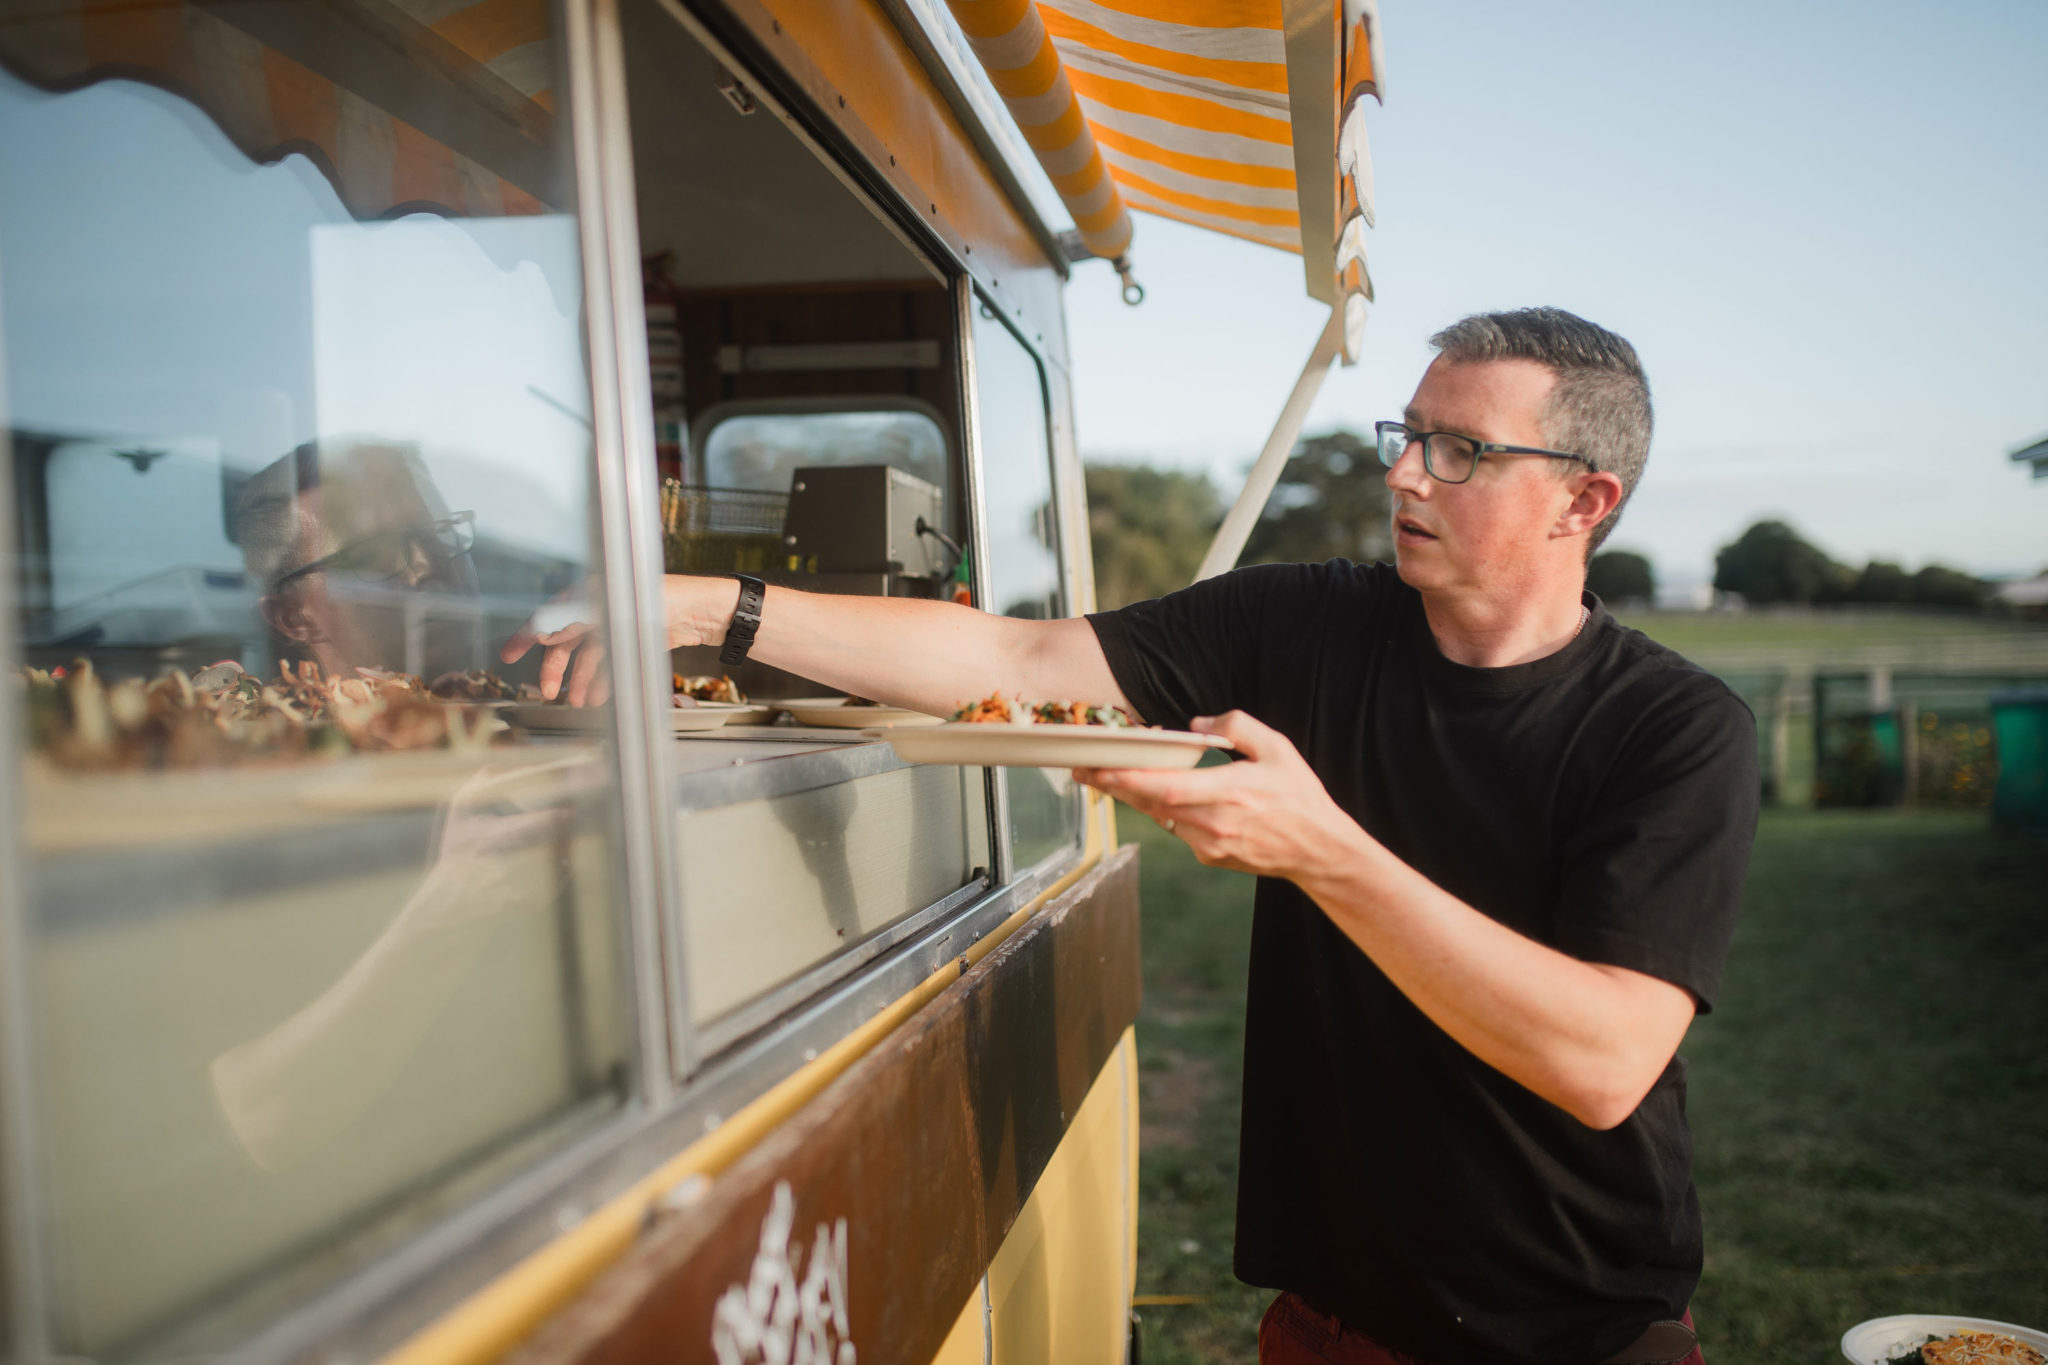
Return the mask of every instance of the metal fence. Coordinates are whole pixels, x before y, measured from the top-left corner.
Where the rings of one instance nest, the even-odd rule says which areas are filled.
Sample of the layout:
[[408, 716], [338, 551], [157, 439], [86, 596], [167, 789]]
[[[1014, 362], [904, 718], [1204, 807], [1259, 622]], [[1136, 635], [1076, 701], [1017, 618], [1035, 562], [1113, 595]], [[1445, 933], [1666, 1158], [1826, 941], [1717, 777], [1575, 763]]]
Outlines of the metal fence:
[[1757, 718], [1765, 800], [1779, 805], [1984, 807], [1991, 804], [1999, 769], [1992, 696], [2048, 678], [2048, 668], [2023, 668], [2005, 672], [1925, 671], [1899, 672], [1883, 666], [1855, 668], [1836, 665], [1812, 669], [1713, 669], [1747, 701]]

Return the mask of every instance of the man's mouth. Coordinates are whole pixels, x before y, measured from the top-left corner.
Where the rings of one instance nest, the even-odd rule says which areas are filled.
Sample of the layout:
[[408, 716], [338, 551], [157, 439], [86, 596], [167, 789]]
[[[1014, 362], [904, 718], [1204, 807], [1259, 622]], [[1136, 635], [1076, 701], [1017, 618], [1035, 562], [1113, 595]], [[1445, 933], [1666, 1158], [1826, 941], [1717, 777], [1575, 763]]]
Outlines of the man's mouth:
[[1427, 541], [1435, 541], [1438, 537], [1421, 526], [1419, 522], [1404, 517], [1396, 519], [1395, 524], [1397, 534], [1400, 538]]

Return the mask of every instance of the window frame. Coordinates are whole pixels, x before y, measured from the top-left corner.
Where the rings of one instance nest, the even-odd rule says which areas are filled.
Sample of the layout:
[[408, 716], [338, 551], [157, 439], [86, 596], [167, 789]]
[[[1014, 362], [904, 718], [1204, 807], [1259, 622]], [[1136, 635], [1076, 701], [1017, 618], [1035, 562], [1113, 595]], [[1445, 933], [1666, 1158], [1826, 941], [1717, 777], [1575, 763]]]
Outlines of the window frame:
[[[969, 475], [970, 545], [977, 572], [973, 583], [977, 608], [991, 609], [983, 597], [990, 552], [987, 524], [985, 450], [981, 437], [979, 390], [980, 367], [975, 336], [976, 309], [986, 309], [989, 321], [1004, 328], [1032, 361], [1037, 374], [1044, 424], [1054, 551], [1063, 610], [1071, 615], [1077, 612], [1075, 572], [1067, 522], [1057, 426], [1052, 405], [1053, 388], [1046, 359], [1009, 319], [999, 301], [986, 296], [972, 277], [963, 274], [956, 279], [956, 314], [959, 325], [965, 460]], [[1085, 797], [1076, 801], [1070, 840], [1024, 868], [1016, 867], [1008, 785], [1000, 769], [987, 768], [993, 828], [992, 835], [999, 883], [1048, 883], [1084, 856], [1089, 809]]]

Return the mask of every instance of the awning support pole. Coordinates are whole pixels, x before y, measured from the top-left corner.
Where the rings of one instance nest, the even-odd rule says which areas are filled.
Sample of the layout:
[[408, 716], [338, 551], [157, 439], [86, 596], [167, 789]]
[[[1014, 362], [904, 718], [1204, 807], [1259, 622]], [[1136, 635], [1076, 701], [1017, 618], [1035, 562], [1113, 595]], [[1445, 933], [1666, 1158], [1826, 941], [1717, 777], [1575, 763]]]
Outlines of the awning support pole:
[[1237, 499], [1225, 517], [1196, 574], [1197, 583], [1233, 568], [1262, 512], [1299, 437], [1301, 428], [1343, 341], [1343, 309], [1334, 307]]

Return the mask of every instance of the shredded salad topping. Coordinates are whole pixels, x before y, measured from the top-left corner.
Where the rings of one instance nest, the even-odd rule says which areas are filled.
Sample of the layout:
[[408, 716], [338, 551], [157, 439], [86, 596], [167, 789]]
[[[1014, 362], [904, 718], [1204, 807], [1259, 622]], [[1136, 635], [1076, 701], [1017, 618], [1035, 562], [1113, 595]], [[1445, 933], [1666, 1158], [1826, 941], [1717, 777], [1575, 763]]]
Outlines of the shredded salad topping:
[[951, 716], [953, 722], [968, 723], [1028, 725], [1083, 725], [1119, 728], [1142, 728], [1123, 709], [1075, 701], [1029, 701], [992, 694], [986, 698], [964, 705]]

